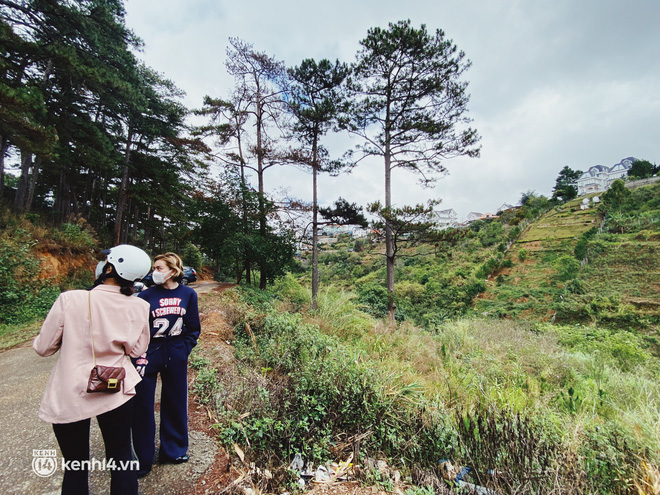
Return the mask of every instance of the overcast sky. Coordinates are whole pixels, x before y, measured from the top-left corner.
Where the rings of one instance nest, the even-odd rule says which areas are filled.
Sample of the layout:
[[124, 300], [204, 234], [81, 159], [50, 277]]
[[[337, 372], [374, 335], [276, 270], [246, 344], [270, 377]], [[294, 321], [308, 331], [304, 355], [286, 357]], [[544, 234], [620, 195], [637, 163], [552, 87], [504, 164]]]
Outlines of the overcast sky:
[[[559, 171], [566, 165], [583, 171], [596, 164], [611, 166], [628, 156], [660, 162], [660, 0], [337, 0], [325, 2], [294, 0], [247, 1], [199, 0], [126, 0], [126, 23], [145, 43], [144, 51], [137, 55], [187, 93], [184, 104], [200, 108], [203, 96], [227, 97], [234, 83], [225, 70], [225, 51], [229, 37], [237, 37], [292, 67], [306, 58], [352, 61], [370, 27], [387, 27], [389, 22], [410, 19], [416, 28], [425, 23], [430, 33], [441, 28], [473, 62], [466, 74], [470, 92], [469, 115], [482, 138], [481, 158], [474, 159], [459, 157], [444, 162], [450, 174], [441, 178], [433, 189], [421, 189], [414, 174], [396, 169], [391, 194], [396, 205], [415, 204], [432, 197], [443, 200], [439, 209], [454, 208], [461, 220], [471, 212], [494, 212], [504, 203], [517, 204], [523, 192], [531, 190], [549, 197]], [[362, 205], [384, 198], [383, 160], [361, 165], [350, 174], [338, 178], [322, 177], [319, 185], [320, 203], [329, 205], [340, 196]], [[290, 167], [267, 171], [266, 185], [271, 192], [286, 186], [291, 195], [311, 201], [311, 176]]]

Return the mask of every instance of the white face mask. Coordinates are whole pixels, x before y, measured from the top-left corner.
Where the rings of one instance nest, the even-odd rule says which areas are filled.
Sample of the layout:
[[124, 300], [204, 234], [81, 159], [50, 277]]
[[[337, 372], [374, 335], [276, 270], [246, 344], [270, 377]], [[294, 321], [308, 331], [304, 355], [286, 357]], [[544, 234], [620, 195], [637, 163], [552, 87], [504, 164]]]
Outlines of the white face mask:
[[172, 271], [166, 273], [155, 271], [154, 271], [152, 275], [153, 282], [158, 285], [161, 285], [165, 283], [171, 276]]

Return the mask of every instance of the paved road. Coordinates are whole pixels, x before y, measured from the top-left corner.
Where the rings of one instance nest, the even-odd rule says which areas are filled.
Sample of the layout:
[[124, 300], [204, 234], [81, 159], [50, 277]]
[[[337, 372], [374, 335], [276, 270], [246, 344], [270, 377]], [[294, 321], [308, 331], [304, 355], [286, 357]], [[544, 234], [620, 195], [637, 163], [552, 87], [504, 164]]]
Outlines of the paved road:
[[[56, 494], [60, 492], [62, 476], [60, 452], [51, 425], [40, 420], [36, 414], [51, 370], [58, 355], [43, 358], [34, 353], [29, 342], [18, 347], [0, 352], [0, 470], [0, 494]], [[202, 432], [190, 431], [190, 451], [191, 459], [187, 464], [159, 466], [155, 465], [152, 473], [140, 481], [140, 494], [147, 495], [184, 494], [190, 492], [196, 481], [212, 464], [217, 448], [216, 442]], [[55, 451], [56, 470], [52, 475], [43, 477], [36, 474], [33, 468], [33, 460], [44, 457], [44, 452], [37, 451]], [[109, 471], [95, 470], [90, 475], [90, 494], [109, 494]], [[105, 458], [102, 438], [95, 419], [91, 427], [90, 457], [101, 462]], [[213, 281], [190, 285], [201, 293], [213, 290]]]

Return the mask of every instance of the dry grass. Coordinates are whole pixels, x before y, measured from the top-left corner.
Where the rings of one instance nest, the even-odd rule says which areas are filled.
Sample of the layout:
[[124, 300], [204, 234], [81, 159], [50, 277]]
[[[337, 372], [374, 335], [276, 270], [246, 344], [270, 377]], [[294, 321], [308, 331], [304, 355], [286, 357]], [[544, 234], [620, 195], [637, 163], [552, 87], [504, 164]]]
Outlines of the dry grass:
[[645, 461], [641, 461], [638, 477], [634, 482], [638, 495], [660, 495], [660, 466], [648, 463]]

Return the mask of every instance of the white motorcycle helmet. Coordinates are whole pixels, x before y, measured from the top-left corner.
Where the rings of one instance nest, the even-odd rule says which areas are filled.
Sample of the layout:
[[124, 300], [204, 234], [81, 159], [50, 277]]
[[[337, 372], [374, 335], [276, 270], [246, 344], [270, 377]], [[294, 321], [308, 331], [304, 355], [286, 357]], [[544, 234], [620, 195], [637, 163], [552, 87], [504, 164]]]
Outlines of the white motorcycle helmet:
[[129, 281], [135, 281], [140, 280], [148, 274], [151, 268], [151, 258], [141, 249], [131, 245], [124, 244], [116, 246], [102, 252], [107, 255], [107, 263], [110, 263], [115, 269], [118, 275], [123, 279]]
[[98, 279], [103, 272], [103, 267], [105, 266], [106, 262], [107, 261], [99, 261], [95, 269], [95, 279]]

